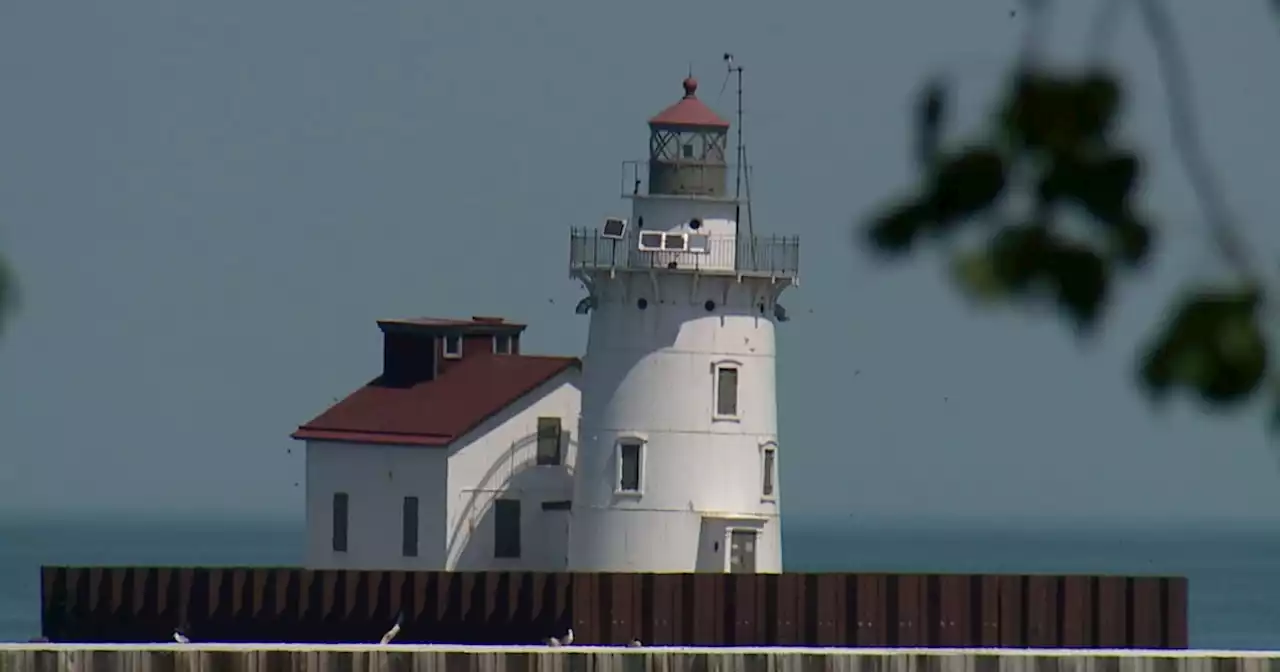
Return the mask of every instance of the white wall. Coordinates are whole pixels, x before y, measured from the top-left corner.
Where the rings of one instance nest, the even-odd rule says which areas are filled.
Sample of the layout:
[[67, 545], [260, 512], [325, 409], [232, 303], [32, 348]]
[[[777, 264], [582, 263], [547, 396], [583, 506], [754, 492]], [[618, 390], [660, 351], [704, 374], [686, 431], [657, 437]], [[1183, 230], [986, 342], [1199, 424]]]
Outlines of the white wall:
[[[555, 378], [490, 419], [449, 448], [403, 447], [307, 441], [307, 567], [357, 569], [564, 569], [566, 552], [568, 511], [542, 511], [541, 501], [571, 499], [571, 464], [575, 453], [580, 401], [576, 367]], [[519, 561], [492, 559], [493, 525], [490, 500], [499, 495], [522, 499], [522, 557]], [[543, 415], [563, 418], [566, 467], [534, 467], [537, 419]], [[407, 559], [402, 553], [402, 509], [404, 496], [419, 497], [419, 556]], [[348, 552], [332, 551], [332, 497], [335, 492], [348, 492]]]
[[712, 235], [733, 235], [737, 230], [734, 222], [736, 205], [731, 201], [703, 199], [697, 200], [666, 196], [649, 196], [640, 195], [632, 197], [633, 207], [632, 221], [638, 228], [643, 219], [643, 230], [678, 231], [685, 231], [687, 222], [694, 218], [702, 219], [706, 224], [700, 232]]
[[[307, 538], [306, 567], [316, 569], [438, 569], [444, 567], [447, 452], [442, 448], [389, 446], [308, 441], [306, 451], [306, 502]], [[402, 554], [402, 507], [405, 496], [419, 497], [419, 555], [415, 559]], [[334, 492], [346, 492], [348, 496], [348, 550], [344, 553], [332, 551], [332, 504]]]
[[[583, 379], [583, 415], [570, 544], [571, 571], [724, 571], [715, 558], [729, 526], [759, 528], [757, 570], [764, 573], [782, 570], [777, 478], [773, 497], [763, 497], [762, 446], [778, 443], [776, 467], [780, 468], [787, 448], [777, 437], [773, 303], [786, 284], [759, 279], [658, 271], [655, 276], [635, 273], [601, 274], [593, 284], [597, 302], [592, 312]], [[615, 494], [617, 443], [626, 436], [644, 440], [643, 492], [640, 496]], [[714, 419], [714, 365], [727, 359], [739, 364], [738, 420], [729, 421]], [[704, 520], [738, 520], [743, 522], [704, 525]], [[642, 311], [636, 303], [642, 297], [649, 303]], [[708, 299], [716, 303], [710, 312], [703, 306]]]
[[[449, 568], [464, 571], [494, 570], [557, 571], [566, 568], [569, 511], [543, 511], [542, 502], [571, 500], [573, 467], [578, 448], [577, 436], [580, 411], [579, 369], [570, 369], [494, 417], [458, 442], [448, 459], [448, 505], [449, 535], [446, 544]], [[498, 497], [521, 500], [522, 528], [522, 554], [520, 559], [493, 558], [494, 530], [492, 500]], [[564, 466], [536, 466], [536, 433], [538, 417], [561, 417]]]

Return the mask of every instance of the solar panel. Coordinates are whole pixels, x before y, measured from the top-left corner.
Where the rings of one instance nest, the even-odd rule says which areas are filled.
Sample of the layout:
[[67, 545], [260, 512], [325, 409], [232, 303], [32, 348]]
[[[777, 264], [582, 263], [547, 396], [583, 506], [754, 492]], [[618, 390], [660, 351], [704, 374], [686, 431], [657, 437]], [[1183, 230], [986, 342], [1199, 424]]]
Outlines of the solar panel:
[[606, 218], [601, 234], [602, 238], [615, 239], [622, 239], [625, 233], [628, 220], [620, 218], [610, 218]]

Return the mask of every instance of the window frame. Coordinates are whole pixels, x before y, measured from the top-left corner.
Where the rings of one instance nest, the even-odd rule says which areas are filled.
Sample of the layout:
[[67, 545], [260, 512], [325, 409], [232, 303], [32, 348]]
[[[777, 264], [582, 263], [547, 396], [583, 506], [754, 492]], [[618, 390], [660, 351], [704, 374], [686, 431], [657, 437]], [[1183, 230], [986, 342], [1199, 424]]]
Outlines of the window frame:
[[339, 492], [335, 491], [331, 498], [331, 550], [336, 553], [347, 553], [349, 549], [350, 494], [346, 492]]
[[[564, 466], [563, 418], [553, 416], [542, 416], [537, 418], [537, 427], [535, 431], [535, 466]], [[549, 440], [549, 437], [543, 437], [543, 421], [555, 421], [555, 444], [554, 461], [543, 461], [543, 439]]]
[[[615, 496], [624, 497], [643, 497], [646, 485], [647, 437], [635, 435], [624, 435], [618, 437], [615, 443], [615, 478], [613, 482], [613, 488]], [[628, 446], [635, 446], [637, 450], [637, 473], [636, 480], [638, 486], [634, 489], [627, 489], [623, 487], [624, 468], [624, 449]]]
[[[522, 556], [523, 519], [522, 503], [519, 498], [494, 498], [493, 503], [494, 512], [493, 551], [493, 559], [504, 560], [520, 560]], [[504, 506], [510, 504], [514, 504], [515, 524], [514, 528], [515, 534], [513, 542], [503, 542], [502, 531], [506, 528], [500, 524], [503, 515], [501, 512]]]
[[761, 500], [771, 502], [778, 500], [778, 469], [777, 465], [778, 447], [775, 441], [770, 440], [760, 444], [761, 492]]
[[[420, 548], [420, 499], [416, 496], [404, 496], [402, 500], [402, 557], [411, 558], [419, 558]], [[409, 524], [412, 517], [412, 525]]]
[[[716, 421], [725, 421], [736, 422], [741, 420], [742, 391], [741, 376], [743, 367], [741, 362], [734, 360], [719, 360], [712, 363], [711, 371], [712, 381], [712, 418]], [[722, 413], [720, 406], [721, 382], [721, 371], [730, 370], [734, 371], [734, 405], [732, 413]]]
[[[463, 355], [464, 343], [464, 339], [462, 335], [445, 335], [441, 337], [441, 354], [444, 359], [461, 359]], [[449, 345], [451, 339], [456, 339], [457, 348], [451, 352]]]
[[[493, 353], [497, 355], [510, 355], [514, 353], [513, 338], [510, 334], [495, 334], [493, 337]], [[498, 343], [505, 343], [505, 348], [500, 348]]]

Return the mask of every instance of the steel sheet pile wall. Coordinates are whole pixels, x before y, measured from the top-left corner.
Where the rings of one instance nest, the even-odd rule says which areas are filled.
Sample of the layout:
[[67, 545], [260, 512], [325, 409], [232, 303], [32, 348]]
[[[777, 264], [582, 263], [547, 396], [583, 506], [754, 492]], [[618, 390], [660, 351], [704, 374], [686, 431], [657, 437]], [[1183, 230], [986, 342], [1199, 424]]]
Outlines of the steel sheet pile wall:
[[974, 651], [913, 652], [835, 649], [682, 649], [593, 649], [563, 650], [511, 648], [502, 651], [449, 648], [398, 647], [384, 650], [375, 646], [334, 648], [322, 647], [152, 647], [135, 649], [72, 647], [52, 648], [19, 647], [0, 644], [0, 670], [11, 672], [713, 672], [1267, 672], [1280, 664], [1280, 654], [1137, 652], [1079, 652], [1045, 653]]
[[578, 644], [623, 644], [635, 638], [652, 645], [728, 646], [1187, 648], [1187, 581], [1167, 577], [1003, 576], [845, 574], [577, 574], [318, 571], [246, 568], [93, 568], [45, 567], [42, 576], [43, 632], [52, 641], [103, 642], [154, 642], [170, 640], [173, 627], [185, 622], [194, 641], [249, 642], [375, 642], [402, 610], [406, 621], [397, 641], [472, 644], [531, 644], [574, 627]]

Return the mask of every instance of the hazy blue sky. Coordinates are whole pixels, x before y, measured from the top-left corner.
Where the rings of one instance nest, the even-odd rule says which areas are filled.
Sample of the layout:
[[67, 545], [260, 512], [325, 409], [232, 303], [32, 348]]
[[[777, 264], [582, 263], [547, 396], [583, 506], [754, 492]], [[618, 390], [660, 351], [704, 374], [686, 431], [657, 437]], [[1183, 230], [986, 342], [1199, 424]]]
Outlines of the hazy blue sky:
[[[301, 517], [302, 463], [288, 432], [378, 372], [378, 317], [499, 314], [529, 322], [528, 352], [580, 354], [588, 322], [571, 311], [580, 291], [567, 276], [567, 231], [619, 212], [619, 163], [646, 153], [646, 118], [676, 99], [691, 60], [707, 101], [716, 104], [727, 50], [745, 66], [757, 228], [803, 237], [803, 284], [784, 300], [795, 319], [779, 329], [784, 507], [793, 514], [1119, 519], [1280, 518], [1280, 469], [1257, 416], [1215, 419], [1187, 410], [1152, 415], [1131, 384], [1131, 353], [1178, 283], [1214, 272], [1185, 177], [1173, 162], [1154, 59], [1132, 16], [1118, 29], [1113, 52], [1135, 85], [1133, 140], [1155, 156], [1149, 202], [1169, 223], [1161, 262], [1127, 290], [1103, 339], [1081, 349], [1055, 321], [974, 315], [954, 294], [937, 262], [887, 270], [851, 247], [850, 221], [908, 183], [908, 100], [923, 76], [944, 65], [960, 78], [963, 123], [977, 124], [1021, 33], [1011, 0], [872, 0], [864, 2], [525, 2], [138, 0], [120, 3], [7, 2], [0, 5], [0, 246], [21, 275], [24, 308], [0, 347], [0, 514], [60, 509]], [[1261, 2], [1170, 1], [1193, 63], [1198, 109], [1212, 159], [1258, 244], [1280, 251], [1274, 215], [1280, 116], [1280, 33]], [[1061, 1], [1051, 52], [1078, 60], [1095, 2]]]

